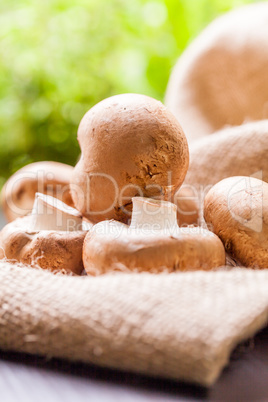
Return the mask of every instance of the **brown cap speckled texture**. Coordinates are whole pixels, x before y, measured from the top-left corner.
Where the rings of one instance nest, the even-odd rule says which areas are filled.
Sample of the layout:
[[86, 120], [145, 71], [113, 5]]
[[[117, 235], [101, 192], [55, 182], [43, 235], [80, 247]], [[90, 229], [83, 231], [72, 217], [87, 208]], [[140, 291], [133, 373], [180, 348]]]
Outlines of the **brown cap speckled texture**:
[[218, 183], [210, 190], [205, 199], [204, 208], [204, 215], [206, 222], [212, 225], [215, 233], [220, 237], [224, 244], [227, 252], [229, 253], [242, 264], [248, 267], [259, 268], [268, 268], [268, 184], [255, 178], [244, 177], [240, 177], [234, 177], [225, 179]]
[[214, 21], [204, 31], [186, 50], [178, 61], [170, 78], [166, 95], [166, 104], [178, 119], [185, 131], [191, 147], [191, 142], [196, 139], [229, 125], [239, 125], [247, 121], [268, 118], [268, 79], [267, 75], [268, 67], [268, 2], [263, 2], [258, 4], [247, 5], [224, 15]]
[[[162, 103], [144, 95], [132, 94], [124, 94], [109, 98], [101, 102], [88, 111], [81, 121], [78, 131], [78, 139], [82, 153], [81, 158], [74, 170], [72, 178], [72, 194], [76, 208], [86, 217], [95, 222], [105, 219], [115, 219], [126, 221], [130, 218], [132, 196], [140, 196], [151, 197], [155, 196], [172, 197], [175, 191], [182, 183], [187, 171], [189, 159], [187, 142], [181, 126], [176, 119], [166, 108]], [[124, 190], [120, 198], [120, 193], [124, 187]]]
[[208, 270], [225, 264], [225, 255], [224, 248], [219, 238], [209, 231], [196, 227], [179, 228], [168, 234], [163, 231], [158, 233], [132, 229], [120, 222], [112, 221], [104, 221], [95, 225], [88, 233], [85, 239], [83, 249], [83, 260], [85, 269], [88, 274], [94, 275], [103, 274], [111, 271], [134, 272], [168, 272], [194, 270]]
[[14, 260], [22, 263], [40, 267], [44, 269], [48, 269], [52, 271], [58, 271], [63, 270], [67, 272], [72, 272], [79, 275], [83, 270], [82, 255], [82, 248], [84, 239], [87, 231], [51, 231], [47, 230], [35, 231], [28, 230], [30, 217], [26, 217], [18, 218], [4, 227], [0, 234], [0, 240], [1, 258], [5, 258], [9, 260]]
[[27, 215], [32, 209], [35, 197], [35, 193], [39, 192], [53, 196], [61, 200], [68, 205], [73, 206], [73, 202], [71, 197], [69, 185], [70, 178], [72, 173], [73, 167], [59, 162], [42, 161], [27, 165], [20, 169], [13, 175], [8, 180], [2, 190], [1, 198], [3, 211], [7, 220], [12, 221], [18, 217]]

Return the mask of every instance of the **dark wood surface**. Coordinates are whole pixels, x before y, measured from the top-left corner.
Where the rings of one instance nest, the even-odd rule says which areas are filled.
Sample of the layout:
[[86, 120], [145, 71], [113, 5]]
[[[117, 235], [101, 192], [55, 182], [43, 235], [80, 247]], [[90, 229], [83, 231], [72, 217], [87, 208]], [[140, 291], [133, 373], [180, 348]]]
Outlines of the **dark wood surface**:
[[[0, 402], [82, 402], [86, 401], [107, 402], [188, 401], [260, 402], [268, 402], [268, 326], [253, 339], [238, 347], [233, 353], [230, 364], [223, 372], [220, 378], [214, 386], [209, 389], [178, 382], [149, 378], [141, 375], [116, 371], [78, 363], [70, 363], [65, 361], [53, 359], [49, 361], [42, 357], [0, 351]], [[0, 228], [3, 224], [3, 218], [0, 214]]]

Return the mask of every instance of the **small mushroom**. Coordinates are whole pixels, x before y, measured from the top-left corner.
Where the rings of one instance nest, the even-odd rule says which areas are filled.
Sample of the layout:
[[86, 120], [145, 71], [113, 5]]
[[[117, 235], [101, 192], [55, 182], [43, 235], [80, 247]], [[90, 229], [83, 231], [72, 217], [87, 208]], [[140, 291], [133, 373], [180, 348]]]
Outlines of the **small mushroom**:
[[93, 275], [102, 274], [112, 271], [146, 271], [150, 272], [198, 270], [209, 270], [225, 264], [225, 251], [220, 239], [213, 233], [200, 227], [179, 228], [177, 224], [177, 216], [176, 205], [166, 201], [160, 201], [136, 196], [133, 200], [133, 212], [130, 226], [114, 220], [100, 222], [89, 231], [85, 239], [83, 249], [83, 260], [86, 273]]
[[1, 241], [2, 257], [35, 266], [56, 271], [63, 270], [67, 272], [72, 272], [79, 275], [83, 270], [82, 255], [82, 246], [87, 231], [83, 229], [82, 216], [78, 211], [55, 198], [37, 192], [32, 212], [29, 216], [18, 218], [4, 227], [1, 232], [0, 237]]
[[22, 168], [9, 178], [3, 188], [1, 195], [3, 211], [8, 222], [12, 221], [18, 217], [24, 216], [31, 212], [35, 198], [35, 193], [38, 192], [53, 196], [61, 200], [68, 205], [73, 206], [73, 202], [71, 197], [69, 183], [73, 168], [73, 167], [62, 163], [54, 162], [47, 162], [38, 162], [27, 165]]
[[173, 197], [176, 189], [180, 187], [186, 174], [189, 162], [188, 145], [181, 126], [175, 118], [162, 103], [144, 95], [132, 94], [122, 94], [104, 100], [96, 105], [86, 113], [81, 122], [78, 131], [78, 139], [82, 153], [81, 158], [75, 168], [72, 176], [71, 191], [75, 206], [84, 216], [94, 222], [106, 219], [115, 219], [125, 222], [130, 218], [132, 206], [131, 197], [138, 196], [166, 198]]
[[251, 177], [238, 176], [225, 179], [216, 184], [208, 193], [205, 199], [204, 208], [204, 216], [207, 223], [212, 226], [213, 230], [221, 239], [227, 252], [239, 263], [247, 267], [260, 268], [268, 268], [268, 184], [258, 179]]

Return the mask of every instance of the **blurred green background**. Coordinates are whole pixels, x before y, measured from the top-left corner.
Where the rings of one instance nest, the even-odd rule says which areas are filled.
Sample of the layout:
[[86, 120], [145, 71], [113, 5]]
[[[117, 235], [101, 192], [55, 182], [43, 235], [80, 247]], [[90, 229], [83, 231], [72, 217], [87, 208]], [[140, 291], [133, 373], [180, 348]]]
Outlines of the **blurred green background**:
[[8, 176], [24, 165], [37, 160], [54, 160], [75, 165], [80, 152], [76, 138], [77, 127], [84, 113], [93, 105], [104, 98], [118, 93], [129, 92], [145, 93], [163, 101], [166, 86], [171, 69], [179, 55], [191, 40], [215, 17], [235, 7], [252, 2], [247, 0], [76, 0], [0, 0], [0, 187]]

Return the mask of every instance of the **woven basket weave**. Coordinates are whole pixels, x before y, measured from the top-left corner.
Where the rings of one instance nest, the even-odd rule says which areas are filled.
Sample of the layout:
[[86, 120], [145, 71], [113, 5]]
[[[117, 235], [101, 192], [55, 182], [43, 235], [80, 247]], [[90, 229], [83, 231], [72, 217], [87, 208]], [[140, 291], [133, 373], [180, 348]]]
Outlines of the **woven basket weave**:
[[96, 277], [72, 277], [59, 275], [3, 261], [0, 264], [0, 347], [5, 350], [12, 350], [93, 363], [102, 366], [124, 369], [145, 374], [183, 380], [208, 386], [215, 382], [223, 368], [227, 364], [232, 350], [236, 344], [252, 336], [268, 323], [268, 270], [257, 271], [241, 268], [225, 268], [211, 272], [196, 272], [165, 274], [127, 274], [121, 273]]

